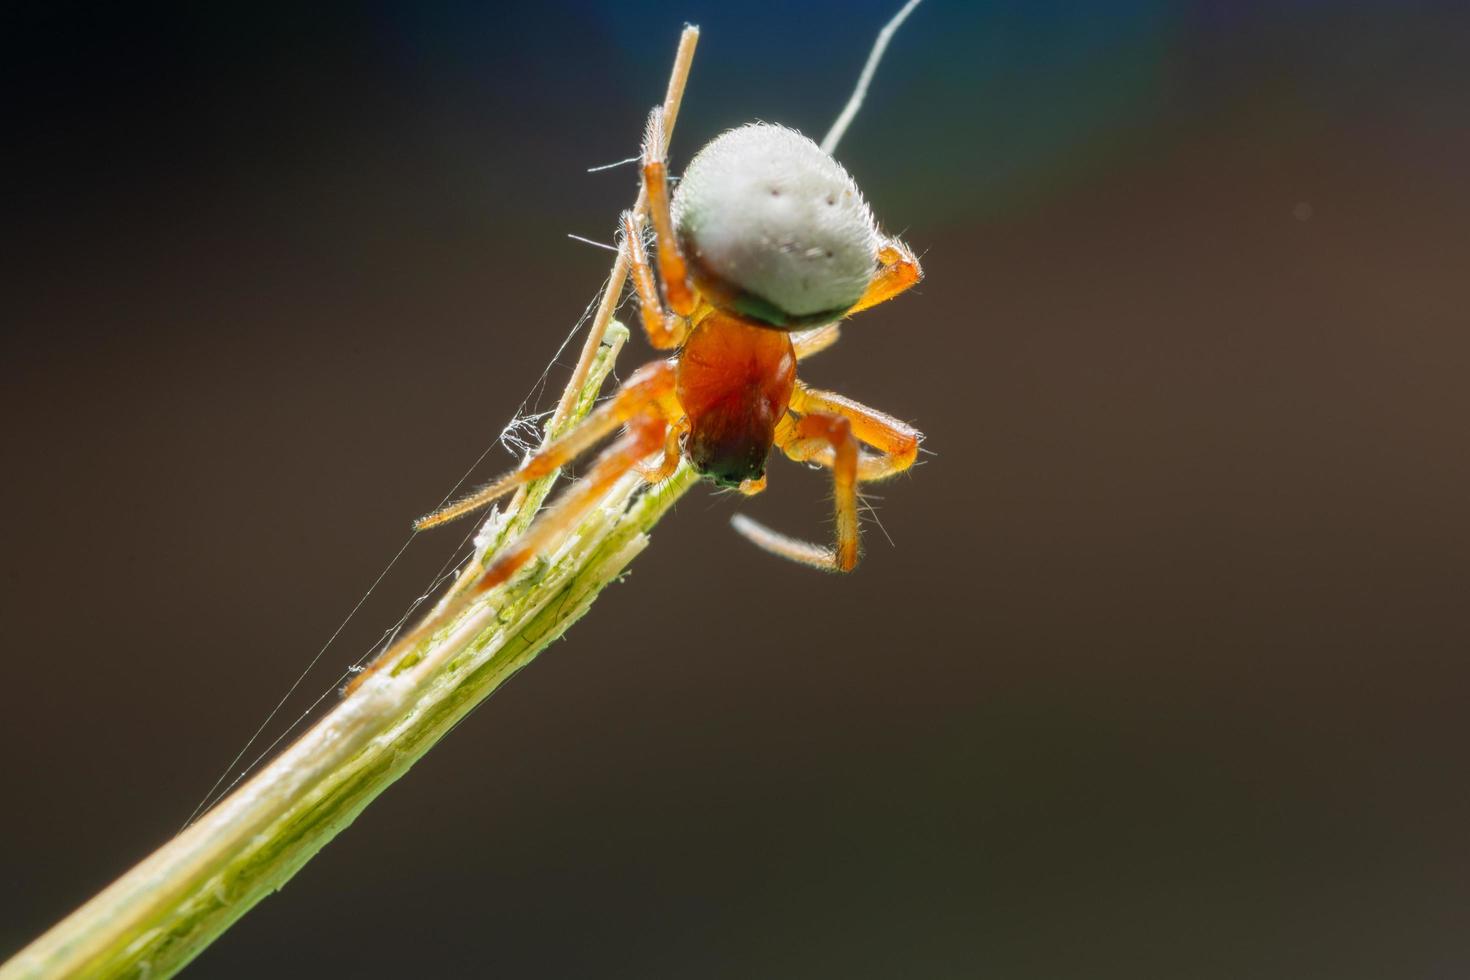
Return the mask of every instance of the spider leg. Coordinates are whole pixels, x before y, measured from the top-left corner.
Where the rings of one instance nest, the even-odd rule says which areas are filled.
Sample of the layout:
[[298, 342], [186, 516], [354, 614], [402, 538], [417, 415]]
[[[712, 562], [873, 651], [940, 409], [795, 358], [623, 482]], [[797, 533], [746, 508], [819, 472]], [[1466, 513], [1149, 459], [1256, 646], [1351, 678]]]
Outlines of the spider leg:
[[536, 519], [528, 529], [508, 548], [499, 553], [468, 592], [475, 596], [508, 581], [531, 558], [547, 550], [588, 513], [610, 487], [665, 443], [667, 421], [657, 408], [651, 408], [628, 420], [626, 433], [602, 452], [588, 473], [561, 494], [553, 505]]
[[658, 463], [652, 466], [640, 465], [637, 468], [644, 481], [650, 484], [657, 484], [673, 476], [682, 460], [682, 438], [691, 429], [688, 417], [682, 416], [668, 425], [664, 441], [663, 454]]
[[611, 485], [635, 468], [663, 442], [668, 424], [659, 406], [645, 406], [642, 412], [627, 420], [627, 432], [601, 453], [588, 473], [563, 493], [551, 507], [538, 516], [528, 529], [505, 550], [501, 551], [469, 587], [452, 595], [431, 615], [378, 656], [344, 688], [344, 694], [350, 694], [385, 665], [395, 661], [400, 653], [411, 649], [449, 623], [464, 610], [474, 598], [507, 581], [535, 555], [549, 549], [587, 514]]
[[695, 311], [696, 297], [689, 279], [687, 265], [678, 245], [671, 218], [663, 131], [662, 110], [656, 108], [650, 116], [643, 147], [642, 178], [647, 197], [648, 212], [656, 233], [657, 251], [656, 256], [664, 294], [669, 311], [681, 317], [689, 317]]
[[689, 332], [689, 322], [686, 318], [665, 311], [643, 241], [641, 230], [633, 212], [624, 212], [622, 217], [624, 240], [628, 249], [629, 262], [645, 331], [651, 345], [657, 349], [672, 349], [681, 345]]
[[857, 485], [859, 450], [850, 422], [844, 416], [813, 411], [791, 425], [778, 427], [777, 444], [793, 460], [806, 461], [829, 455], [833, 472], [836, 539], [834, 547], [827, 548], [780, 534], [743, 515], [734, 515], [732, 524], [736, 531], [759, 547], [781, 557], [822, 569], [847, 572], [856, 566], [858, 555]]
[[679, 416], [674, 393], [675, 371], [672, 362], [658, 361], [638, 369], [612, 398], [594, 411], [579, 424], [528, 458], [518, 470], [508, 473], [472, 494], [419, 519], [414, 525], [419, 531], [445, 523], [485, 506], [527, 482], [549, 475], [588, 449], [618, 426], [656, 407], [662, 418]]
[[923, 273], [917, 258], [909, 247], [899, 239], [891, 238], [884, 241], [879, 250], [880, 268], [858, 302], [847, 311], [848, 316], [893, 298], [918, 283], [922, 278]]
[[840, 338], [840, 323], [834, 322], [820, 326], [792, 332], [791, 337], [796, 358], [800, 361], [823, 351], [835, 344]]
[[[791, 397], [791, 408], [800, 413], [826, 413], [840, 416], [848, 420], [857, 439], [878, 450], [879, 454], [861, 453], [857, 465], [858, 481], [865, 482], [884, 479], [909, 469], [915, 463], [922, 435], [913, 427], [893, 417], [841, 395], [809, 388], [798, 381]], [[812, 460], [828, 467], [834, 466], [834, 450], [827, 448], [819, 452]]]
[[[798, 382], [791, 400], [791, 409], [802, 417], [786, 416], [776, 427], [775, 442], [789, 458], [799, 462], [813, 462], [833, 470], [836, 517], [836, 545], [831, 549], [780, 534], [745, 516], [737, 515], [731, 520], [735, 530], [757, 546], [785, 558], [827, 570], [851, 571], [858, 558], [857, 483], [883, 479], [912, 467], [922, 435], [912, 427], [881, 412], [834, 393], [813, 390]], [[877, 454], [862, 452], [859, 441], [877, 449]]]

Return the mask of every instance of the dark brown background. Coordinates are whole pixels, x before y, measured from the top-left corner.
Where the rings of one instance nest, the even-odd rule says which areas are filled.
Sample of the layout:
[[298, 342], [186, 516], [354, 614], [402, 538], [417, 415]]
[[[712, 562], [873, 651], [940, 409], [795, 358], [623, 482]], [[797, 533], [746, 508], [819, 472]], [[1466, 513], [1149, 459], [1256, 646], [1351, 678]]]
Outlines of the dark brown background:
[[[1449, 3], [950, 4], [932, 0], [904, 30], [842, 152], [887, 224], [922, 251], [929, 278], [915, 294], [864, 316], [805, 375], [920, 424], [935, 456], [877, 493], [887, 536], [868, 523], [866, 561], [852, 578], [825, 577], [757, 554], [724, 526], [737, 501], [696, 490], [661, 527], [628, 581], [193, 967], [195, 975], [1454, 977], [1470, 968], [1466, 842], [1467, 518], [1467, 25]], [[6, 90], [17, 96], [4, 234], [5, 710], [0, 713], [0, 955], [15, 949], [168, 837], [428, 508], [506, 424], [603, 278], [610, 256], [564, 236], [607, 238], [635, 190], [631, 171], [582, 172], [634, 152], [642, 115], [659, 96], [681, 19], [706, 29], [674, 147], [676, 164], [722, 128], [757, 116], [820, 133], [844, 98], [887, 3], [487, 6], [93, 11], [65, 4], [9, 16]], [[418, 540], [304, 685], [296, 710], [331, 684], [426, 584], [459, 537], [448, 531]], [[818, 475], [777, 462], [766, 497], [739, 505], [784, 529], [822, 531], [826, 489]]]

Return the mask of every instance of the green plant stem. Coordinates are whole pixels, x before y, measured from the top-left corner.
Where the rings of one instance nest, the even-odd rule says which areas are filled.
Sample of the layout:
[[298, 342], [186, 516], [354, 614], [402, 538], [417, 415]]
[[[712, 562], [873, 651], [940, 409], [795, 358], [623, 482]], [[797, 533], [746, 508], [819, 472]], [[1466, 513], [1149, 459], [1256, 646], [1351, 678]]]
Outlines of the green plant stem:
[[[181, 968], [262, 898], [278, 888], [473, 709], [584, 614], [602, 589], [617, 579], [648, 542], [647, 532], [697, 478], [686, 464], [667, 482], [641, 493], [636, 473], [620, 481], [554, 552], [539, 557], [527, 573], [475, 601], [391, 668], [376, 672], [282, 754], [196, 822], [0, 968], [0, 979], [70, 976], [168, 976]], [[615, 324], [571, 420], [589, 408], [627, 331]], [[529, 515], [507, 514], [487, 525], [490, 546]], [[547, 491], [544, 484], [528, 493], [532, 508]]]
[[[512, 581], [466, 602], [465, 589], [499, 546], [528, 527], [557, 476], [527, 483], [502, 512], [493, 513], [476, 539], [477, 553], [422, 627], [388, 651], [384, 664], [285, 751], [197, 821], [0, 967], [0, 979], [70, 977], [167, 977], [183, 967], [259, 901], [284, 883], [464, 717], [582, 616], [602, 589], [618, 578], [648, 542], [648, 531], [697, 478], [685, 463], [672, 477], [647, 491], [636, 472], [617, 482], [581, 522]], [[611, 318], [628, 273], [627, 253], [621, 248], [575, 369], [547, 427], [548, 439], [564, 431], [588, 413], [629, 333]], [[672, 132], [700, 31], [687, 24], [681, 34], [663, 106], [664, 138]], [[637, 222], [646, 206], [645, 190], [632, 211]]]

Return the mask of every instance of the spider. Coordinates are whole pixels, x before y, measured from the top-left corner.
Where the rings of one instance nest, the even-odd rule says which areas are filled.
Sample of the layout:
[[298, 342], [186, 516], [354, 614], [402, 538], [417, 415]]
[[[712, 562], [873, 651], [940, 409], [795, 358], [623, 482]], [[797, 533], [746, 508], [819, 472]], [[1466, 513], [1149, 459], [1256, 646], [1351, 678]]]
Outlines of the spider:
[[474, 590], [481, 593], [507, 581], [533, 556], [581, 519], [606, 489], [633, 469], [649, 484], [669, 478], [685, 458], [702, 477], [749, 495], [766, 488], [765, 464], [774, 445], [794, 460], [830, 468], [835, 486], [836, 540], [830, 548], [788, 537], [738, 514], [733, 527], [761, 549], [822, 569], [849, 572], [858, 562], [857, 485], [893, 476], [913, 466], [922, 436], [913, 427], [843, 396], [809, 387], [797, 379], [797, 363], [838, 340], [838, 320], [899, 295], [923, 275], [914, 253], [900, 240], [883, 236], [851, 176], [812, 140], [786, 127], [756, 122], [725, 132], [695, 155], [670, 199], [660, 110], [655, 110], [644, 135], [641, 174], [654, 233], [660, 291], [635, 214], [623, 213], [622, 230], [644, 329], [653, 348], [676, 353], [637, 369], [617, 393], [579, 424], [528, 458], [519, 469], [415, 522], [423, 530], [475, 511], [529, 481], [552, 474], [623, 425], [625, 432], [602, 452], [588, 473], [485, 569]]

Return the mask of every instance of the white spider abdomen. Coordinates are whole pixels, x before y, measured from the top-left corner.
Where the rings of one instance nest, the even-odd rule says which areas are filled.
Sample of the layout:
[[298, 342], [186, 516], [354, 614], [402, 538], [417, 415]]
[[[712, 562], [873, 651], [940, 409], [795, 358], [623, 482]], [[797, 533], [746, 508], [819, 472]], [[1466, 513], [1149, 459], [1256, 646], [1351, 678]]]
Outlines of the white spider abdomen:
[[720, 135], [692, 158], [672, 198], [672, 218], [697, 286], [713, 303], [772, 326], [789, 327], [836, 318], [857, 302], [874, 275], [880, 238], [875, 221], [856, 184], [846, 171], [810, 139], [789, 128], [754, 122]]

